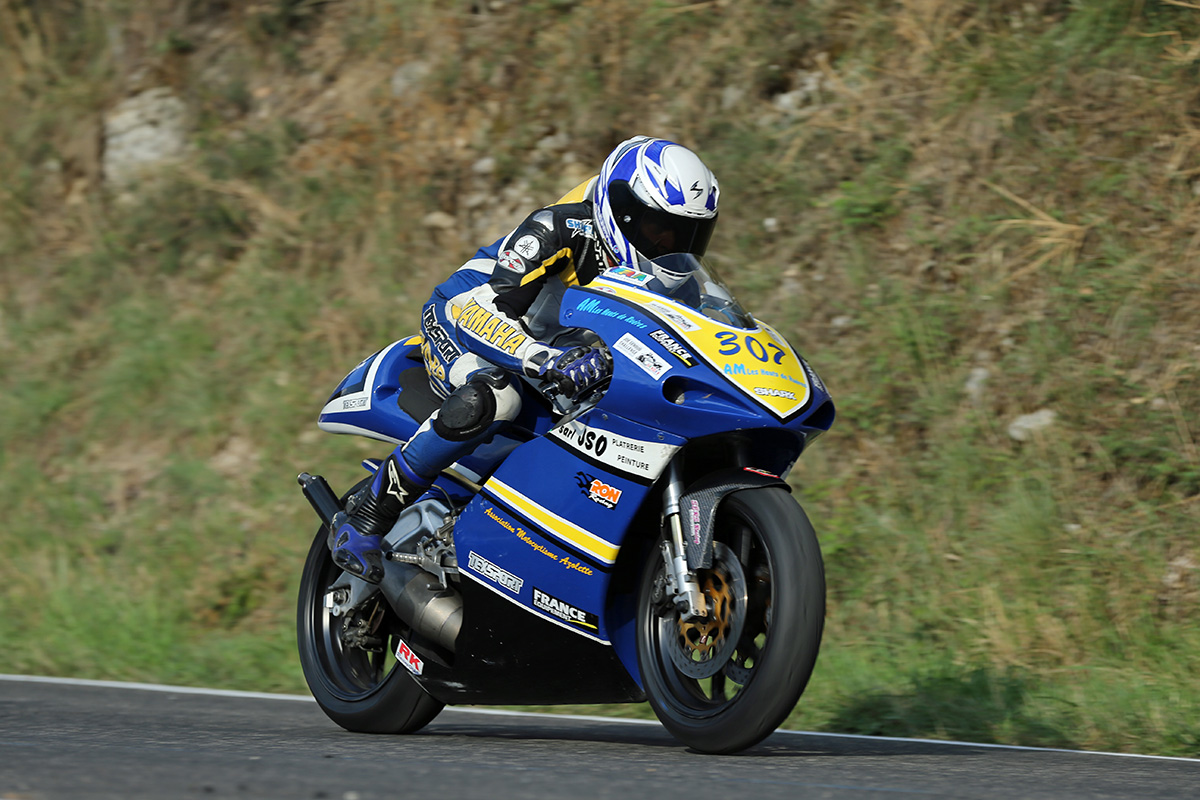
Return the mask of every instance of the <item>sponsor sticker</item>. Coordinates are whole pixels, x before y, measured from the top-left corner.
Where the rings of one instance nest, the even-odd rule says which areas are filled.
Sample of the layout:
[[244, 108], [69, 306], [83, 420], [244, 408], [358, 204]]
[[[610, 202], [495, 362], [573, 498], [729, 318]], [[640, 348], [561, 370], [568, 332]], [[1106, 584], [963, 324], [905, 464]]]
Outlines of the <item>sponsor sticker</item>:
[[511, 250], [505, 250], [498, 255], [497, 263], [501, 268], [520, 274], [524, 274], [525, 266], [518, 253]]
[[423, 661], [415, 654], [407, 643], [398, 639], [398, 644], [395, 655], [399, 663], [400, 663], [411, 672], [416, 675], [421, 675], [423, 672]]
[[700, 326], [690, 320], [676, 310], [662, 303], [651, 301], [645, 304], [647, 308], [668, 321], [681, 330], [685, 332], [692, 332], [700, 330]]
[[692, 367], [696, 362], [690, 351], [689, 351], [681, 345], [664, 330], [659, 329], [649, 333], [649, 337], [664, 347], [670, 353], [681, 361], [688, 367]]
[[551, 595], [534, 586], [532, 593], [533, 606], [557, 618], [570, 623], [593, 630], [598, 630], [598, 615], [588, 612]]
[[700, 545], [701, 520], [701, 516], [699, 504], [696, 499], [691, 499], [689, 513], [691, 534], [694, 544]]
[[626, 473], [648, 478], [656, 478], [678, 449], [675, 445], [629, 438], [576, 421], [551, 429], [550, 435], [616, 472]]
[[788, 390], [780, 389], [769, 387], [753, 387], [754, 394], [763, 397], [777, 397], [795, 401], [796, 397], [795, 393]]
[[396, 498], [399, 503], [404, 503], [409, 494], [409, 490], [405, 488], [399, 477], [396, 460], [393, 456], [386, 461], [388, 484], [386, 489], [386, 493]]
[[610, 509], [614, 508], [620, 500], [622, 490], [605, 483], [591, 475], [579, 471], [576, 475], [577, 482], [581, 489], [582, 493], [594, 502]]
[[577, 219], [566, 219], [566, 227], [572, 231], [572, 236], [582, 235], [587, 238], [594, 238], [593, 222], [591, 220]]
[[513, 533], [520, 540], [538, 552], [567, 569], [574, 570], [588, 576], [594, 575], [594, 571], [589, 566], [578, 561], [574, 561], [567, 555], [561, 555], [537, 541], [522, 527], [514, 524], [498, 514], [494, 507], [485, 508], [485, 514], [503, 528]]
[[485, 514], [503, 528], [511, 532], [515, 532], [516, 529], [512, 523], [498, 515], [492, 506], [485, 510]]
[[820, 377], [807, 361], [807, 360], [800, 356], [800, 361], [808, 376], [812, 384], [822, 392], [826, 392], [826, 388]]
[[348, 410], [366, 408], [367, 406], [367, 398], [363, 397], [358, 398], [352, 398], [343, 400], [342, 406], [342, 410]]
[[628, 267], [615, 267], [609, 269], [604, 273], [604, 277], [608, 278], [612, 278], [626, 283], [641, 284], [647, 283], [653, 276]]
[[574, 310], [583, 313], [609, 318], [627, 323], [632, 327], [643, 329], [648, 328], [647, 324], [640, 321], [636, 316], [621, 310], [613, 308], [602, 302], [599, 298], [591, 297], [581, 301], [576, 305]]
[[531, 235], [527, 235], [520, 238], [516, 243], [513, 249], [522, 256], [527, 259], [533, 259], [538, 253], [540, 248], [540, 244], [537, 238]]
[[446, 363], [451, 362], [461, 356], [462, 352], [438, 320], [433, 304], [431, 304], [422, 312], [422, 326], [424, 334], [423, 347], [433, 348]]
[[515, 354], [517, 350], [528, 338], [521, 330], [496, 316], [473, 300], [458, 315], [457, 324], [459, 329], [469, 331], [484, 341], [507, 353]]
[[658, 380], [670, 370], [670, 366], [661, 360], [652, 350], [631, 334], [627, 333], [616, 342], [615, 349], [624, 355], [653, 379]]
[[524, 580], [501, 568], [474, 552], [470, 550], [468, 563], [468, 567], [479, 574], [515, 594], [519, 594], [523, 585]]

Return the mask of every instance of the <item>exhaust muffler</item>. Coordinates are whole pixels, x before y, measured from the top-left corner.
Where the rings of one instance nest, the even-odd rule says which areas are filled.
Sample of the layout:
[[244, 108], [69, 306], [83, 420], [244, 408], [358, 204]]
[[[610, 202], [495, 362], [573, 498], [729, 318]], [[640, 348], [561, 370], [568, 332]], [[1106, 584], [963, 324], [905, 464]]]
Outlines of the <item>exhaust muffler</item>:
[[[395, 613], [418, 633], [453, 653], [462, 622], [462, 596], [452, 588], [444, 587], [436, 576], [414, 565], [385, 559], [383, 564], [385, 573], [379, 588]], [[334, 515], [342, 510], [342, 504], [323, 477], [306, 473], [300, 473], [297, 479], [305, 496], [323, 523], [328, 527]]]

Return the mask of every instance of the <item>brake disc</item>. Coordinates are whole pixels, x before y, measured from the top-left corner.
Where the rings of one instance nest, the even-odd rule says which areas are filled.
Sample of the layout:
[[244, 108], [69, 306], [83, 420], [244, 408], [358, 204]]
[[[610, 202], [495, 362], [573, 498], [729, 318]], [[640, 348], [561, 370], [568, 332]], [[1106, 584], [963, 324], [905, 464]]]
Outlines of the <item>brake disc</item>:
[[718, 541], [715, 545], [712, 567], [698, 572], [697, 579], [705, 598], [708, 612], [704, 617], [681, 619], [676, 611], [674, 617], [664, 620], [662, 642], [675, 668], [684, 675], [697, 679], [711, 677], [724, 667], [735, 650], [745, 624], [747, 605], [747, 590], [745, 574], [733, 551]]
[[743, 630], [743, 635], [735, 653], [726, 666], [724, 671], [726, 676], [738, 684], [745, 685], [749, 682], [754, 668], [762, 654], [762, 648], [757, 640], [760, 635], [766, 635], [771, 628], [772, 609], [770, 597], [770, 568], [766, 565], [760, 565], [753, 576], [754, 594], [759, 598], [754, 607], [762, 607], [761, 617], [749, 621]]

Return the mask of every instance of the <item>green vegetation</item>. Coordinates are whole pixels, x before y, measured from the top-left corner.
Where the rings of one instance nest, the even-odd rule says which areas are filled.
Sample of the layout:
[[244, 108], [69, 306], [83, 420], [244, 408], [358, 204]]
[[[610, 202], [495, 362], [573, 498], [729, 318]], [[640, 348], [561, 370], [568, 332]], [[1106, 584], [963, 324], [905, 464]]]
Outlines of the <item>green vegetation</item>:
[[[537, 204], [552, 201], [589, 173], [616, 142], [637, 131], [673, 137], [697, 149], [722, 179], [724, 207], [712, 249], [745, 305], [783, 329], [821, 372], [838, 402], [839, 421], [791, 476], [825, 548], [830, 594], [826, 638], [814, 678], [787, 727], [1200, 756], [1200, 699], [1191, 670], [1200, 660], [1200, 352], [1200, 138], [1195, 119], [1200, 9], [1171, 0], [850, 0], [806, 3], [604, 0], [474, 3], [386, 0], [367, 4], [170, 2], [0, 2], [0, 340], [1, 670], [303, 692], [292, 632], [293, 597], [314, 521], [293, 483], [296, 472], [319, 467], [338, 488], [358, 479], [357, 458], [382, 454], [371, 442], [320, 435], [312, 421], [331, 386], [361, 357], [414, 328], [420, 303], [443, 275]], [[103, 117], [122, 99], [150, 87], [168, 87], [187, 105], [188, 143], [181, 157], [123, 188], [103, 176]], [[1052, 425], [1015, 440], [1007, 426], [1039, 409], [1056, 413]]]

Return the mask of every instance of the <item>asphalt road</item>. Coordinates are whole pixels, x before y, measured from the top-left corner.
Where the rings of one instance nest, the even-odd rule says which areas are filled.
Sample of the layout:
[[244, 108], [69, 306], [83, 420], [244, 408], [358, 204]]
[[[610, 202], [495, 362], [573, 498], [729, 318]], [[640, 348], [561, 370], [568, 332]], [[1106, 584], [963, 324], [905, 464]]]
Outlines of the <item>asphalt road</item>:
[[686, 750], [655, 723], [447, 709], [421, 733], [408, 736], [353, 735], [337, 727], [307, 698], [84, 682], [57, 682], [0, 676], [0, 800], [59, 798], [185, 798], [192, 797], [369, 799], [374, 798], [622, 798], [837, 798], [913, 797], [1081, 800], [1200, 797], [1200, 761], [782, 732], [740, 756], [709, 757]]

